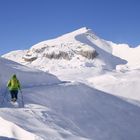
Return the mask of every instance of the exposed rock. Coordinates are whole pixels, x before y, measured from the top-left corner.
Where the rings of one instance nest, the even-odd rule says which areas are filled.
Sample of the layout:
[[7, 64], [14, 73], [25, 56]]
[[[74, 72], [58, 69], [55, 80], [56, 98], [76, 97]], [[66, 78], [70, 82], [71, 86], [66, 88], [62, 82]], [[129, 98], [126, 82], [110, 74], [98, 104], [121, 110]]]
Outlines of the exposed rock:
[[29, 62], [31, 62], [37, 59], [37, 56], [29, 55], [31, 54], [27, 54], [21, 58], [24, 59], [22, 60]]
[[70, 60], [70, 57], [68, 53], [67, 52], [59, 51], [59, 53], [51, 52], [53, 53], [46, 53], [42, 56], [50, 59], [63, 59], [61, 58], [68, 60]]
[[23, 56], [24, 61], [31, 62], [37, 59], [37, 56], [41, 57], [39, 56], [45, 57], [49, 59], [63, 59], [70, 60], [76, 55], [80, 55], [88, 59], [93, 59], [98, 55], [95, 49], [85, 44], [78, 44], [78, 46], [73, 46], [73, 44], [67, 43], [68, 44], [54, 45], [48, 46], [47, 44], [43, 44], [42, 47], [38, 48], [33, 48], [29, 50], [25, 56]]
[[31, 51], [36, 53], [40, 53], [44, 52], [44, 50], [48, 47], [50, 46], [43, 46], [45, 47], [34, 49], [34, 47]]
[[46, 53], [42, 56], [49, 58], [50, 59], [63, 59], [61, 58], [68, 60], [70, 60], [72, 57], [73, 55], [74, 57], [74, 52], [75, 52], [75, 54], [82, 55], [84, 57], [88, 58], [89, 59], [93, 59], [98, 55], [96, 51], [94, 50], [80, 50], [82, 51], [77, 51], [66, 53], [68, 52], [60, 51], [58, 52], [60, 53], [51, 52], [53, 53]]
[[86, 50], [82, 50], [78, 53], [81, 55], [89, 59], [93, 59], [99, 54], [94, 50], [88, 50], [84, 51]]

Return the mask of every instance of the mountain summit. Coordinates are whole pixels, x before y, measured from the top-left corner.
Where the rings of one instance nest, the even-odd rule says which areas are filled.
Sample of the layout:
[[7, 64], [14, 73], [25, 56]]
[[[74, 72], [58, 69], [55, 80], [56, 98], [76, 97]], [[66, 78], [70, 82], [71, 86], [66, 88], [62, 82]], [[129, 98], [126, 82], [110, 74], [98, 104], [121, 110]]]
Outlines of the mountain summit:
[[[13, 51], [5, 55], [4, 56], [4, 57], [23, 64], [31, 66], [36, 67], [39, 69], [46, 71], [54, 69], [76, 68], [81, 67], [94, 67], [102, 69], [116, 69], [116, 67], [122, 68], [122, 64], [124, 69], [124, 67], [127, 68], [129, 67], [125, 65], [123, 65], [129, 63], [127, 62], [133, 60], [133, 58], [130, 60], [130, 58], [126, 57], [127, 53], [130, 49], [128, 45], [126, 44], [116, 44], [112, 42], [102, 39], [96, 35], [95, 34], [92, 30], [86, 27], [84, 27], [69, 33], [63, 35], [54, 39], [43, 41], [37, 44], [33, 45], [30, 49], [26, 50]], [[124, 47], [127, 46], [127, 48], [124, 53]]]

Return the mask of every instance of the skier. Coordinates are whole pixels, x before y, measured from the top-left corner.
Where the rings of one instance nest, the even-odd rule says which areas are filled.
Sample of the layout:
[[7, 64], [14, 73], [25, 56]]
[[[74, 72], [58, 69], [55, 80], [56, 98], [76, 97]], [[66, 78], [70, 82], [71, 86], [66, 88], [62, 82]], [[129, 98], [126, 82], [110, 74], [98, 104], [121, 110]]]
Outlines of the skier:
[[14, 74], [9, 81], [8, 80], [7, 86], [10, 92], [11, 96], [11, 100], [12, 102], [16, 102], [17, 100], [18, 94], [18, 90], [22, 90], [21, 89], [20, 83], [15, 74]]

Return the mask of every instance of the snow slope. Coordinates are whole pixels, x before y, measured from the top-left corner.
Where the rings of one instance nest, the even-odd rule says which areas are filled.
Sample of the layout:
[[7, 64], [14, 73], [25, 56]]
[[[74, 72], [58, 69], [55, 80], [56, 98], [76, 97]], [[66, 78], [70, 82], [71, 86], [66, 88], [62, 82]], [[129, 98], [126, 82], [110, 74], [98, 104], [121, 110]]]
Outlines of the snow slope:
[[[26, 80], [32, 81], [32, 86], [27, 86], [27, 83], [22, 83], [23, 87], [22, 91], [24, 96], [25, 108], [19, 107], [21, 108], [16, 108], [11, 105], [5, 100], [4, 104], [0, 107], [0, 116], [4, 118], [3, 123], [9, 131], [4, 133], [6, 134], [0, 133], [0, 137], [7, 137], [19, 139], [23, 139], [26, 137], [31, 137], [32, 140], [36, 134], [35, 139], [54, 140], [52, 139], [65, 140], [106, 140], [111, 139], [116, 140], [120, 139], [135, 140], [139, 140], [140, 135], [139, 131], [140, 127], [140, 121], [139, 117], [140, 113], [140, 108], [132, 102], [128, 101], [124, 98], [111, 95], [106, 92], [101, 91], [89, 86], [82, 83], [76, 82], [66, 82], [59, 81], [55, 76], [46, 74], [49, 78], [48, 79], [53, 83], [49, 84], [47, 83], [49, 82], [44, 80], [44, 75], [41, 75], [42, 72], [37, 70], [37, 71], [18, 64], [14, 62], [1, 58], [1, 66], [0, 64], [1, 69], [0, 74], [3, 75], [9, 74], [10, 70], [11, 70], [19, 74], [21, 82], [25, 77], [25, 71], [27, 75]], [[40, 83], [39, 83], [33, 79], [32, 75], [37, 72], [41, 74], [36, 74], [36, 78], [40, 79]], [[12, 124], [16, 129], [13, 128], [8, 122], [7, 126], [5, 120], [12, 122]], [[19, 105], [21, 101], [20, 94], [19, 95]], [[6, 131], [3, 127], [1, 131]], [[1, 89], [1, 93], [5, 92]], [[16, 132], [11, 134], [11, 131]], [[2, 79], [1, 79], [4, 84], [3, 77]], [[19, 127], [23, 128], [21, 131]], [[23, 133], [21, 134], [19, 138], [19, 133]], [[9, 96], [8, 92], [7, 94], [8, 98]], [[1, 97], [2, 100], [2, 94]]]
[[[102, 39], [97, 36], [89, 29], [85, 28], [80, 29], [51, 40], [41, 42], [31, 47], [31, 49], [22, 51], [22, 50], [12, 52], [3, 56], [3, 57], [22, 63], [20, 64], [0, 57], [0, 100], [0, 117], [15, 124], [17, 126], [25, 130], [24, 137], [28, 131], [31, 137], [36, 135], [36, 139], [53, 140], [131, 140], [139, 140], [140, 136], [139, 129], [140, 131], [140, 98], [139, 93], [140, 89], [139, 85], [140, 81], [139, 77], [140, 73], [139, 64], [139, 47], [135, 48], [131, 48], [127, 45], [123, 44], [118, 45]], [[20, 108], [16, 108], [8, 102], [10, 98], [5, 86], [6, 82], [13, 73], [16, 73], [22, 84], [22, 89], [25, 105], [24, 109], [22, 106], [22, 100], [20, 92], [18, 102]], [[66, 52], [70, 53], [71, 57], [71, 60], [61, 59], [49, 59], [43, 56], [46, 53], [50, 53], [54, 51], [57, 53], [62, 49]], [[99, 54], [93, 59], [88, 59], [76, 53], [71, 53], [79, 51], [79, 48], [83, 50], [95, 50]], [[28, 62], [21, 58], [26, 55], [29, 58], [34, 58], [33, 61]], [[0, 133], [1, 137], [9, 137], [9, 133], [5, 134], [4, 136]], [[15, 138], [14, 135], [10, 135], [11, 138]], [[22, 64], [27, 65], [28, 67], [21, 65]], [[4, 94], [5, 96], [4, 101], [3, 100]], [[7, 124], [8, 128], [11, 130]]]
[[139, 102], [140, 100], [140, 93], [139, 95], [140, 89], [140, 73], [140, 69], [135, 69], [137, 70], [133, 70], [125, 72], [106, 72], [105, 74], [87, 78], [87, 80], [91, 86], [93, 86], [97, 89], [104, 91], [111, 94], [123, 97], [127, 99], [132, 99]]
[[[14, 124], [6, 124], [6, 120], [5, 122], [3, 121], [5, 128], [0, 129], [2, 130], [0, 134], [1, 138], [7, 139], [5, 138], [7, 137], [19, 139], [33, 139], [42, 140], [42, 138], [29, 133], [24, 130], [26, 130], [32, 132], [36, 133], [35, 134], [39, 133], [39, 135], [45, 135], [43, 139], [50, 139], [48, 140], [57, 139], [63, 139], [57, 131], [52, 129], [51, 126], [47, 128], [46, 124], [45, 126], [44, 124], [44, 120], [40, 120], [43, 116], [40, 116], [40, 112], [45, 109], [45, 111], [49, 111], [43, 105], [43, 109], [40, 105], [38, 110], [38, 105], [33, 105], [33, 109], [35, 106], [35, 113], [33, 116], [32, 109], [32, 104], [31, 106], [33, 95], [29, 98], [29, 94], [32, 91], [37, 92], [31, 88], [35, 87], [50, 86], [66, 83], [65, 81], [62, 82], [59, 80], [54, 76], [50, 74], [45, 73], [41, 71], [32, 69], [21, 65], [11, 61], [1, 58], [0, 57], [1, 66], [0, 64], [1, 85], [0, 94], [1, 98], [0, 105], [1, 107], [0, 112], [5, 115], [2, 115], [4, 119], [10, 119], [10, 121], [16, 123]], [[18, 97], [19, 106], [20, 108], [16, 108], [10, 104], [10, 96], [7, 90], [5, 90], [6, 81], [8, 80], [10, 74], [13, 74], [13, 72], [16, 73], [20, 80], [22, 84], [22, 88], [24, 89], [25, 88], [30, 89], [32, 90], [30, 92], [23, 92], [23, 95], [25, 102], [29, 100], [30, 105], [25, 105], [25, 109], [21, 107], [23, 107], [21, 101], [22, 101], [20, 92], [19, 95], [19, 99]], [[71, 134], [69, 131], [65, 130], [63, 136], [68, 135], [70, 138], [67, 139], [73, 139], [86, 140], [86, 138], [82, 138], [82, 137]], [[41, 101], [42, 99], [43, 98], [39, 99], [40, 95], [38, 94], [36, 99]], [[36, 118], [36, 113], [39, 113], [37, 114], [40, 118], [40, 119]], [[18, 127], [18, 126], [22, 126], [23, 130]], [[70, 123], [70, 128], [74, 125]], [[56, 116], [57, 116], [57, 114], [55, 115], [52, 110], [51, 112]], [[3, 133], [6, 128], [7, 132]], [[46, 94], [46, 91], [44, 91], [44, 94]], [[35, 125], [35, 124], [37, 125], [37, 130]], [[48, 117], [46, 116], [45, 120]], [[26, 98], [27, 95], [27, 100]], [[44, 126], [43, 128], [41, 127]]]
[[35, 136], [37, 138], [35, 135], [24, 130], [16, 125], [12, 123], [7, 121], [0, 117], [0, 123], [1, 121], [0, 125], [1, 123], [0, 132], [0, 139], [2, 140], [13, 139], [11, 138], [15, 139], [24, 140], [26, 139], [35, 140]]
[[63, 84], [49, 86], [44, 86], [28, 88], [23, 89], [23, 93], [29, 93], [24, 95], [25, 102], [26, 104], [25, 108], [12, 109], [8, 108], [1, 108], [0, 115], [4, 118], [15, 123], [25, 129], [37, 135], [46, 140], [58, 139], [59, 140], [106, 140], [111, 139], [116, 140], [120, 139], [135, 140], [139, 140], [140, 135], [139, 131], [140, 127], [140, 122], [139, 118], [140, 112], [140, 108], [134, 105], [127, 102], [123, 99], [108, 94], [87, 86], [83, 84], [79, 83], [67, 83]]
[[[78, 83], [68, 83], [70, 84], [66, 84], [59, 86], [54, 86], [52, 92], [52, 87], [47, 88], [48, 94], [44, 95], [42, 91], [42, 90], [46, 91], [46, 87], [35, 90], [37, 91], [36, 93], [40, 93], [44, 97], [46, 96], [46, 99], [42, 100], [41, 104], [43, 105], [45, 104], [56, 112], [62, 115], [66, 118], [74, 123], [80, 129], [82, 133], [81, 135], [83, 135], [92, 140], [94, 139], [97, 140], [106, 140], [111, 139], [115, 140], [122, 139], [129, 139], [127, 140], [135, 139], [139, 139], [139, 126], [140, 122], [139, 117], [140, 110], [138, 106], [133, 105], [118, 97], [113, 96], [82, 84]], [[134, 127], [136, 128], [133, 132], [132, 128]], [[37, 102], [40, 103], [40, 101]], [[75, 132], [77, 132], [76, 129]]]
[[59, 83], [60, 81], [57, 77], [51, 74], [42, 72], [42, 71], [36, 69], [30, 68], [27, 67], [15, 62], [9, 60], [3, 59], [5, 58], [0, 58], [0, 87], [3, 91], [6, 87], [5, 86], [7, 82], [12, 75], [13, 74], [17, 74], [18, 77], [21, 82], [21, 84], [25, 86], [30, 87], [32, 86], [32, 82], [33, 80], [35, 85], [40, 85], [40, 83], [46, 83], [44, 84], [49, 83], [47, 84]]
[[119, 44], [117, 45], [113, 43], [111, 43], [113, 47], [113, 54], [117, 56], [126, 60], [127, 60], [128, 63], [124, 66], [120, 67], [120, 69], [125, 69], [123, 70], [127, 69], [126, 70], [132, 69], [136, 69], [140, 68], [140, 54], [139, 56], [140, 52], [140, 47], [132, 48], [131, 48], [126, 44]]

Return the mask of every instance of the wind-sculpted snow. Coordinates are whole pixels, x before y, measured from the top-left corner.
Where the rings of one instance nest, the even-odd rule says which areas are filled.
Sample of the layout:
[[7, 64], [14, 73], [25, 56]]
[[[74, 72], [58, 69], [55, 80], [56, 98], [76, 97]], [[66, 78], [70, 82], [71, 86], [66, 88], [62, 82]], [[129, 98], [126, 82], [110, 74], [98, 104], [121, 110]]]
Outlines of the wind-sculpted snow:
[[[75, 39], [79, 41], [80, 42], [88, 44], [88, 45], [93, 47], [97, 52], [99, 54], [98, 57], [100, 59], [103, 61], [103, 64], [100, 65], [103, 65], [104, 68], [110, 68], [115, 69], [117, 65], [124, 64], [125, 64], [128, 62], [118, 57], [112, 55], [111, 48], [111, 47], [112, 46], [108, 47], [110, 45], [108, 44], [108, 46], [107, 45], [107, 44], [104, 44], [103, 41], [102, 41], [98, 38], [96, 42], [97, 42], [99, 43], [95, 43], [94, 37], [93, 39], [90, 35], [90, 38], [88, 37], [89, 35], [85, 34], [82, 34], [75, 36]], [[108, 48], [107, 50], [107, 46]]]
[[[91, 140], [106, 140], [111, 139], [116, 140], [120, 139], [135, 140], [139, 140], [140, 135], [139, 131], [140, 127], [140, 121], [139, 117], [140, 113], [140, 108], [134, 105], [127, 102], [119, 97], [114, 96], [89, 87], [83, 84], [77, 83], [66, 83], [64, 84], [49, 86], [35, 87], [28, 89], [28, 88], [23, 90], [24, 97], [26, 105], [26, 108], [20, 109], [11, 110], [7, 109], [1, 109], [0, 115], [11, 121], [18, 122], [18, 124], [27, 130], [27, 129], [32, 132], [43, 138], [48, 140], [52, 140], [54, 136], [61, 140], [65, 139], [65, 140], [69, 139], [78, 140], [83, 137]], [[6, 115], [7, 114], [11, 114], [10, 117]]]
[[15, 138], [11, 138], [0, 136], [0, 140], [17, 140]]
[[0, 125], [1, 123], [0, 132], [0, 140], [18, 140], [16, 139], [23, 140], [28, 139], [32, 140], [36, 140], [37, 136], [36, 136], [33, 134], [28, 132], [16, 125], [8, 121], [7, 121], [0, 117], [0, 123], [1, 121]]
[[88, 81], [91, 85], [91, 86], [94, 85], [94, 87], [100, 90], [104, 91], [113, 95], [120, 96], [128, 99], [135, 100], [137, 102], [139, 102], [140, 100], [140, 93], [139, 95], [140, 87], [140, 69], [138, 69], [136, 70], [120, 72], [108, 72], [102, 75], [99, 75], [94, 77], [90, 77], [89, 76]]

